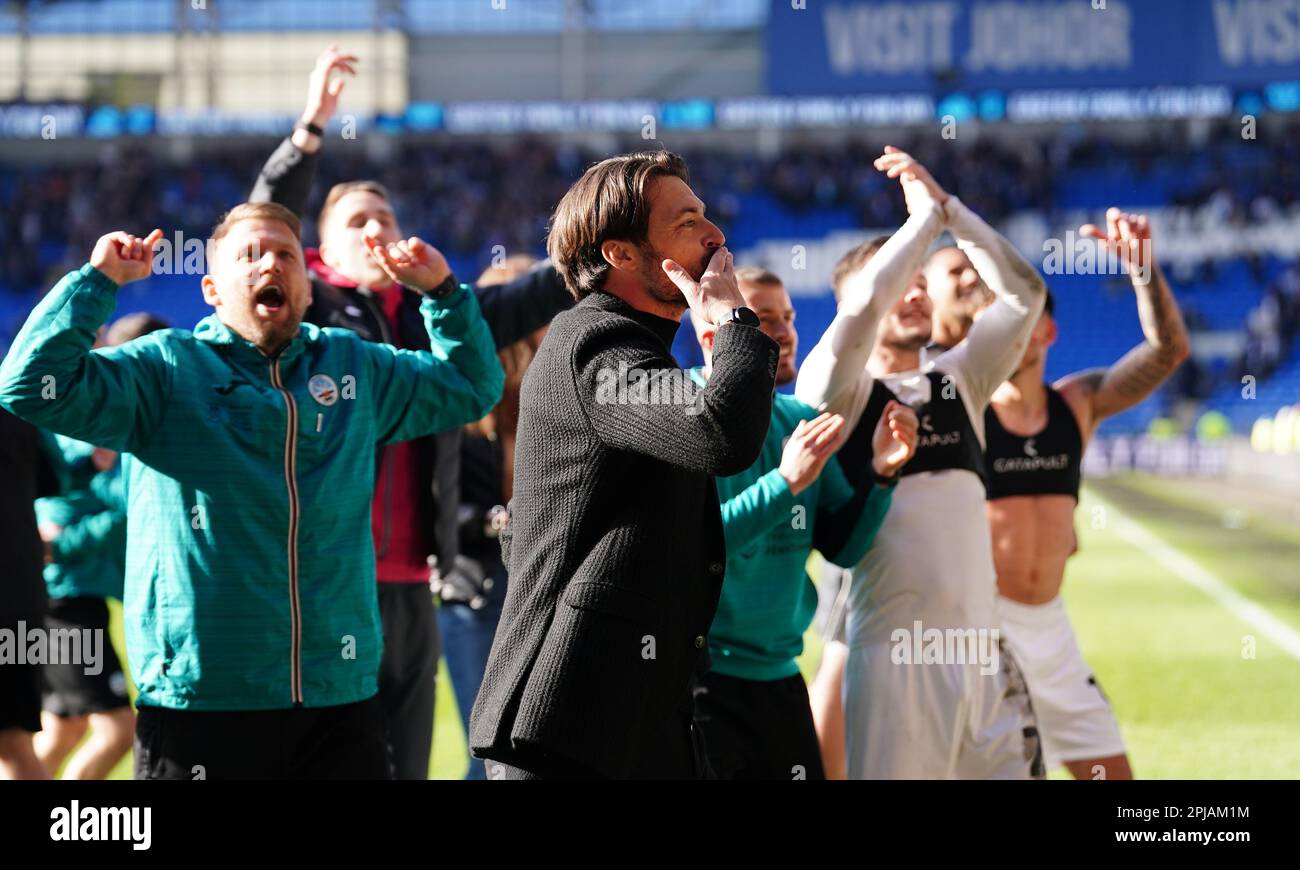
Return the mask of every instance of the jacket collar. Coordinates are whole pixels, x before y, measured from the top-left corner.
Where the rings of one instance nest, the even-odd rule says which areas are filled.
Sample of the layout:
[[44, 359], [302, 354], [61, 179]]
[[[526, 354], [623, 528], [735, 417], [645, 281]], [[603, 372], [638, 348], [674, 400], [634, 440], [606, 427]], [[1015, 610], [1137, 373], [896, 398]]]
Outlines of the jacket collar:
[[[259, 361], [269, 361], [268, 357], [255, 345], [232, 330], [215, 315], [211, 314], [203, 318], [196, 326], [193, 332], [196, 339], [217, 346], [224, 346], [238, 358]], [[320, 339], [321, 333], [319, 326], [308, 323], [302, 323], [297, 334], [281, 351], [277, 357], [280, 362], [286, 364], [291, 362]]]
[[578, 305], [591, 307], [620, 314], [636, 321], [654, 332], [663, 342], [665, 346], [671, 348], [675, 337], [680, 327], [680, 322], [664, 318], [636, 309], [618, 297], [603, 291], [596, 291], [584, 298]]

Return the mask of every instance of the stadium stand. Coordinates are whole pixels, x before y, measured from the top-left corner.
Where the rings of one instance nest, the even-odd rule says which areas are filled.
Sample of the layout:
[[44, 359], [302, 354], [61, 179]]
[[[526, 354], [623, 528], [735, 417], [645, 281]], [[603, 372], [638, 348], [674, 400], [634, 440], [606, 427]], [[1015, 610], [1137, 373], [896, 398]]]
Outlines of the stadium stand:
[[[968, 203], [997, 223], [1034, 218], [1041, 226], [1067, 228], [1074, 216], [1094, 220], [1108, 204], [1151, 210], [1169, 208], [1210, 212], [1226, 233], [1275, 220], [1300, 208], [1300, 125], [1254, 142], [1191, 147], [1176, 129], [1135, 140], [1081, 134], [1067, 128], [1033, 139], [982, 141], [961, 148], [939, 147], [918, 137], [902, 144], [919, 155]], [[103, 144], [97, 160], [72, 165], [6, 162], [0, 168], [0, 342], [8, 341], [39, 292], [64, 271], [80, 264], [98, 234], [146, 214], [172, 238], [203, 239], [218, 214], [243, 198], [272, 142], [247, 140], [183, 163], [166, 161], [146, 141]], [[373, 162], [357, 149], [328, 151], [322, 161], [315, 203], [335, 180], [377, 177], [395, 193], [404, 225], [437, 241], [461, 275], [477, 274], [500, 250], [543, 254], [546, 223], [554, 203], [597, 152], [525, 138], [483, 143], [445, 139], [403, 142], [395, 159]], [[1184, 250], [1167, 268], [1197, 334], [1218, 336], [1213, 352], [1198, 356], [1155, 399], [1107, 422], [1105, 432], [1138, 432], [1181, 408], [1223, 412], [1237, 432], [1245, 433], [1256, 418], [1300, 397], [1300, 270], [1272, 255], [1189, 257]], [[861, 138], [843, 144], [788, 147], [770, 158], [709, 148], [685, 149], [697, 187], [737, 251], [743, 254], [769, 239], [823, 239], [831, 234], [897, 226], [903, 219], [902, 204], [868, 162], [880, 143]], [[1061, 338], [1051, 357], [1049, 377], [1113, 361], [1141, 338], [1126, 281], [1115, 276], [1050, 274], [1061, 318]], [[178, 323], [195, 322], [205, 311], [188, 275], [160, 275], [126, 292], [121, 311], [152, 308]], [[834, 313], [827, 286], [795, 297], [806, 353]], [[1242, 377], [1255, 377], [1256, 398], [1242, 398]], [[684, 339], [677, 348], [686, 363], [699, 351]], [[1157, 238], [1158, 251], [1170, 249], [1169, 233]]]

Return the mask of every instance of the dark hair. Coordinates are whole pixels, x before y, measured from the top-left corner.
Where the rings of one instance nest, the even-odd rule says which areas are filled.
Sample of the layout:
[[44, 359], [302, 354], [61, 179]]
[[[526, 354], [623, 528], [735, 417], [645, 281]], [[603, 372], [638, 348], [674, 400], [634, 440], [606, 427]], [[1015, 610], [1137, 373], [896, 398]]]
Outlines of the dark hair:
[[650, 180], [671, 175], [688, 183], [688, 171], [682, 157], [667, 151], [646, 151], [612, 157], [592, 165], [561, 199], [552, 218], [548, 234], [548, 252], [571, 294], [579, 300], [603, 288], [610, 267], [601, 251], [602, 244], [610, 239], [642, 244], [647, 240], [650, 208], [647, 192]]
[[867, 263], [889, 239], [889, 236], [880, 236], [859, 244], [847, 252], [836, 264], [832, 272], [832, 289], [837, 303], [841, 301], [842, 289], [844, 283], [849, 277], [863, 268]]
[[109, 327], [105, 335], [104, 343], [109, 346], [115, 346], [120, 345], [158, 330], [170, 328], [170, 324], [159, 316], [146, 312], [138, 312], [123, 316], [112, 323]]
[[1044, 312], [1054, 318], [1055, 305], [1054, 301], [1054, 297], [1050, 290], [1046, 291]]

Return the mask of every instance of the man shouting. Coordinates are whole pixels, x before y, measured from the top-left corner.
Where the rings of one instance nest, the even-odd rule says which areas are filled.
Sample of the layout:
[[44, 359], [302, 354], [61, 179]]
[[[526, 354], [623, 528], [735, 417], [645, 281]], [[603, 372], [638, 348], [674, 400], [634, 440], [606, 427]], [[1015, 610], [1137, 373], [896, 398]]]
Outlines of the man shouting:
[[67, 275], [32, 313], [0, 368], [0, 407], [55, 432], [122, 452], [129, 496], [125, 604], [128, 656], [139, 692], [135, 758], [137, 778], [386, 778], [389, 771], [375, 696], [381, 644], [369, 520], [376, 445], [418, 437], [479, 418], [499, 400], [503, 380], [489, 333], [470, 291], [454, 281], [440, 253], [418, 239], [370, 247], [373, 256], [401, 283], [422, 292], [424, 324], [435, 352], [401, 350], [339, 330], [301, 324], [310, 296], [296, 216], [280, 205], [261, 203], [235, 207], [212, 232], [210, 273], [202, 278], [203, 297], [216, 310], [192, 331], [163, 330], [113, 348], [91, 350], [96, 331], [111, 315], [119, 286], [145, 277], [160, 229], [141, 239], [120, 231], [100, 238], [87, 265]]

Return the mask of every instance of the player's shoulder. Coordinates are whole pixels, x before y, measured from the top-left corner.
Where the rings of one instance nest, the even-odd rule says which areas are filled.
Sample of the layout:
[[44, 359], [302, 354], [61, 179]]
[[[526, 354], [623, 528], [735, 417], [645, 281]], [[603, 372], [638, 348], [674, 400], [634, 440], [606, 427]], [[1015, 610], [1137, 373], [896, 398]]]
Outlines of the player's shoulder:
[[1082, 423], [1090, 416], [1091, 404], [1108, 371], [1104, 368], [1093, 368], [1072, 373], [1061, 378], [1050, 384], [1050, 389], [1058, 395], [1071, 408]]
[[670, 358], [671, 330], [654, 326], [657, 320], [637, 311], [618, 298], [602, 292], [596, 292], [589, 295], [572, 308], [554, 316], [543, 347], [549, 346], [550, 356], [569, 358], [578, 368], [585, 368], [595, 360], [644, 360], [657, 357], [665, 361]]
[[610, 313], [583, 300], [570, 309], [560, 312], [553, 317], [547, 332], [548, 340], [572, 342], [587, 334], [598, 330], [603, 326], [607, 327], [618, 321]]
[[1107, 371], [1103, 366], [1079, 371], [1066, 375], [1058, 379], [1050, 385], [1053, 390], [1068, 400], [1075, 397], [1085, 398], [1093, 393], [1100, 385]]
[[865, 402], [876, 381], [865, 367], [840, 379], [840, 383], [834, 383], [837, 361], [828, 330], [799, 365], [794, 395], [811, 407], [839, 408], [848, 409], [859, 401]]
[[195, 341], [195, 336], [192, 330], [176, 327], [167, 327], [149, 332], [117, 346], [164, 346], [189, 343]]
[[1061, 398], [1074, 414], [1076, 423], [1082, 431], [1088, 431], [1093, 421], [1092, 400], [1103, 380], [1107, 370], [1103, 368], [1095, 368], [1080, 371], [1067, 375], [1050, 384], [1050, 388]]

